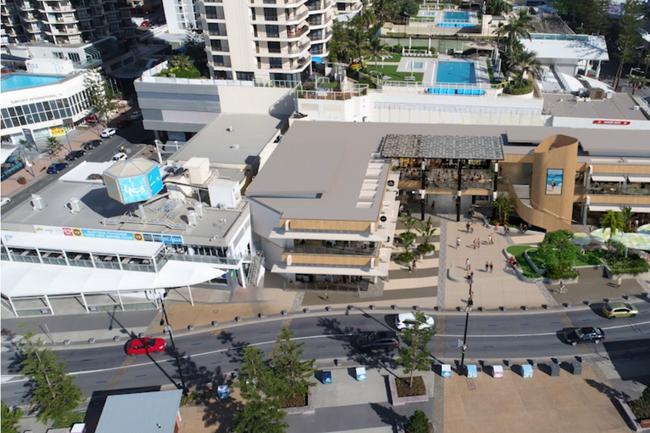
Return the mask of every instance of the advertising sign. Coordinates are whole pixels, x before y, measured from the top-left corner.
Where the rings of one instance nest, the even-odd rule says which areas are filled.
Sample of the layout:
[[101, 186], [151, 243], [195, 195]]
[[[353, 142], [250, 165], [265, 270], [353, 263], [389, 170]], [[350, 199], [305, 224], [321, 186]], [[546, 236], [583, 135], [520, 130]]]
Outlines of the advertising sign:
[[172, 245], [178, 245], [183, 244], [183, 235], [177, 235], [154, 233], [135, 232], [95, 229], [90, 229], [66, 227], [40, 226], [34, 225], [35, 232], [69, 236], [119, 240], [159, 242]]
[[561, 195], [562, 191], [563, 177], [563, 169], [551, 169], [547, 169], [546, 184], [546, 195]]
[[52, 127], [49, 129], [51, 136], [55, 137], [64, 136], [66, 132], [64, 127]]
[[623, 126], [627, 126], [631, 124], [631, 122], [627, 120], [621, 120], [601, 119], [595, 119], [597, 120], [593, 120], [592, 124], [599, 125], [608, 125]]
[[118, 179], [118, 183], [122, 202], [126, 204], [144, 201], [149, 199], [158, 193], [163, 189], [163, 184], [159, 169], [156, 165], [145, 175], [132, 176]]

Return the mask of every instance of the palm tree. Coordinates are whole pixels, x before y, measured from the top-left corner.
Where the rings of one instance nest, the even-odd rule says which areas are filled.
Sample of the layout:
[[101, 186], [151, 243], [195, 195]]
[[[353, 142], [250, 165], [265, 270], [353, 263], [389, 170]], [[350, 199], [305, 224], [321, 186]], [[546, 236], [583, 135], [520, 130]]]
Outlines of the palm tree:
[[509, 218], [513, 205], [512, 200], [508, 194], [499, 195], [493, 203], [493, 207], [497, 214], [499, 222], [506, 224]]
[[514, 87], [522, 87], [526, 85], [528, 79], [541, 76], [541, 67], [534, 53], [529, 51], [522, 51], [517, 53], [516, 53], [513, 59], [512, 69], [514, 77], [513, 80]]
[[506, 0], [487, 0], [487, 13], [493, 15], [501, 15], [508, 12], [512, 11], [512, 5]]
[[610, 229], [610, 236], [609, 240], [611, 240], [617, 231], [623, 230], [624, 226], [623, 219], [621, 213], [615, 211], [609, 210], [601, 216], [600, 223], [602, 229]]
[[176, 55], [171, 58], [169, 62], [170, 66], [176, 68], [182, 69], [186, 69], [194, 67], [194, 65], [190, 57], [186, 55]]
[[532, 30], [531, 16], [524, 10], [520, 10], [517, 16], [510, 19], [508, 23], [501, 27], [497, 31], [497, 35], [499, 39], [505, 38], [504, 56], [508, 59], [512, 59], [518, 46], [522, 46], [519, 42], [520, 39], [530, 39], [531, 37], [530, 31]]
[[[368, 44], [368, 49], [372, 57], [375, 61], [382, 56], [387, 53], [387, 48], [382, 42], [380, 38], [375, 35], [370, 37]], [[380, 64], [383, 66], [383, 59]]]
[[51, 136], [47, 138], [48, 145], [47, 146], [48, 153], [51, 157], [52, 156], [56, 155], [62, 147], [62, 145], [58, 139], [58, 138], [54, 136]]
[[632, 232], [632, 223], [635, 215], [632, 211], [632, 208], [628, 206], [624, 206], [621, 210], [620, 215], [622, 225], [624, 230], [628, 232]]
[[641, 88], [646, 84], [647, 80], [644, 76], [633, 74], [632, 74], [628, 76], [628, 81], [632, 88], [632, 94], [634, 95], [636, 90]]

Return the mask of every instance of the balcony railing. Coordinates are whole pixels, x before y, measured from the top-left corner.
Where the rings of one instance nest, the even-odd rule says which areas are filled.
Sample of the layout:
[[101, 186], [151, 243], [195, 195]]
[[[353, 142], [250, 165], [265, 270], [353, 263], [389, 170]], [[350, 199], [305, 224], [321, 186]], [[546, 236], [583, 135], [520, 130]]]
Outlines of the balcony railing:
[[354, 97], [367, 95], [368, 87], [367, 85], [359, 84], [348, 90], [337, 91], [326, 89], [308, 90], [300, 89], [296, 90], [297, 96], [302, 99], [336, 100], [347, 100]]
[[298, 244], [292, 248], [284, 251], [287, 253], [298, 254], [323, 254], [327, 255], [332, 254], [351, 255], [368, 256], [370, 257], [378, 255], [379, 249], [379, 245], [371, 246], [322, 246], [302, 245]]

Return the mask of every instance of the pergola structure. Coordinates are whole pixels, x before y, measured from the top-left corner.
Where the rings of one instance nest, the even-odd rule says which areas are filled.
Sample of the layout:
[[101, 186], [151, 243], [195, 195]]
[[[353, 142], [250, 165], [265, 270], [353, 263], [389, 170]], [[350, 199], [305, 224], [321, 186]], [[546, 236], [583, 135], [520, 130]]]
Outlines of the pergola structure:
[[494, 163], [493, 180], [493, 191], [496, 191], [498, 170], [497, 162], [504, 159], [503, 146], [506, 140], [503, 135], [493, 136], [460, 136], [438, 135], [402, 134], [388, 134], [383, 139], [381, 146], [381, 156], [385, 158], [398, 159], [407, 158], [419, 161], [421, 189], [420, 191], [421, 213], [422, 220], [424, 217], [428, 167], [431, 160], [442, 160], [453, 163], [457, 170], [456, 185], [455, 192], [457, 221], [460, 221], [460, 203], [463, 187], [462, 169], [464, 165], [468, 165], [469, 161], [478, 161], [484, 163]]

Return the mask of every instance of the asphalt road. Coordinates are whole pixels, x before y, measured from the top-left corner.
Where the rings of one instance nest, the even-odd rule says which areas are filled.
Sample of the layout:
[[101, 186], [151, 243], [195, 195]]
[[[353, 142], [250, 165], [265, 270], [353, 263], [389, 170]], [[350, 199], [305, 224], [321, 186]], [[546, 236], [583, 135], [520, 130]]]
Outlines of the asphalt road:
[[[471, 360], [484, 360], [533, 359], [537, 361], [549, 361], [551, 357], [564, 357], [581, 356], [587, 359], [604, 356], [626, 358], [633, 357], [641, 362], [650, 362], [650, 302], [637, 303], [640, 313], [637, 318], [609, 320], [600, 317], [591, 310], [566, 312], [528, 313], [513, 315], [476, 315], [470, 317], [467, 358]], [[320, 359], [337, 358], [372, 367], [390, 364], [392, 357], [381, 354], [369, 354], [359, 351], [354, 344], [354, 336], [361, 331], [390, 329], [395, 318], [382, 314], [354, 314], [326, 317], [304, 318], [247, 325], [214, 332], [176, 338], [185, 378], [190, 383], [215, 380], [222, 372], [230, 372], [238, 367], [243, 346], [254, 345], [267, 352], [271, 351], [277, 334], [284, 324], [288, 323], [298, 341], [304, 343], [305, 357]], [[85, 393], [100, 390], [153, 386], [180, 382], [174, 357], [166, 353], [150, 356], [126, 357], [122, 346], [57, 351], [57, 355], [66, 362], [68, 370]], [[465, 317], [461, 315], [438, 316], [438, 333], [430, 345], [433, 357], [443, 359], [458, 359], [460, 355], [457, 343], [462, 337]], [[25, 390], [25, 381], [16, 375], [11, 351], [3, 351], [2, 356], [2, 400], [9, 404], [16, 404], [22, 401]], [[570, 326], [600, 326], [606, 331], [606, 344], [589, 344], [572, 347], [561, 342], [556, 335], [557, 331]]]
[[109, 161], [118, 151], [119, 147], [123, 145], [126, 149], [126, 153], [130, 157], [141, 151], [146, 145], [141, 143], [146, 143], [149, 137], [148, 132], [143, 130], [141, 122], [135, 122], [131, 125], [123, 130], [119, 130], [117, 134], [108, 139], [104, 139], [102, 145], [97, 148], [87, 152], [83, 157], [70, 163], [67, 169], [54, 175], [46, 174], [38, 180], [30, 185], [21, 189], [11, 196], [11, 202], [2, 207], [3, 212], [8, 211], [27, 199], [33, 194], [38, 192], [54, 180], [62, 176], [83, 161], [96, 162], [100, 162]]

